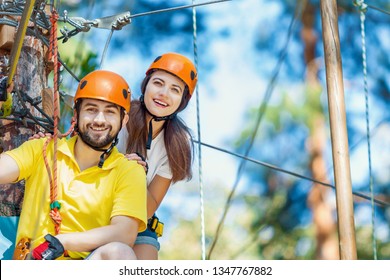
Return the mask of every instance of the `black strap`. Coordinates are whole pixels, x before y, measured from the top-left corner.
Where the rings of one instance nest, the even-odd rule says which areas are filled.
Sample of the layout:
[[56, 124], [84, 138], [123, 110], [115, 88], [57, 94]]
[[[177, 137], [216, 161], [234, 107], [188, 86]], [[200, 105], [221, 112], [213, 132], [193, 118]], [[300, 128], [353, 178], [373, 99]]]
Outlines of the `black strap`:
[[148, 149], [148, 151], [151, 147], [152, 138], [153, 134], [153, 129], [152, 124], [153, 118], [151, 118], [151, 120], [149, 122], [149, 127], [148, 136], [146, 144], [146, 149]]

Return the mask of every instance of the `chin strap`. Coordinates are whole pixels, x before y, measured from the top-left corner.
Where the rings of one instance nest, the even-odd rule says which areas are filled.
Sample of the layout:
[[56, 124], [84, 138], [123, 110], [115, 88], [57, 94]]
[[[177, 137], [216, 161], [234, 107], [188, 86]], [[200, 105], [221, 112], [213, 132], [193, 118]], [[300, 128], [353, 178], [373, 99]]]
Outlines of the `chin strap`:
[[150, 121], [149, 122], [148, 136], [146, 144], [146, 149], [150, 149], [151, 148], [151, 144], [153, 135], [153, 129], [152, 122], [153, 120], [158, 121], [169, 120], [175, 117], [176, 115], [176, 113], [174, 113], [168, 116], [162, 117], [158, 117], [154, 115], [153, 115], [146, 109], [148, 112], [152, 117]]
[[[108, 149], [104, 150], [103, 151], [102, 156], [101, 154], [98, 166], [100, 168], [102, 168], [105, 160], [105, 155], [109, 156], [112, 150], [116, 145], [118, 142], [118, 137], [116, 137], [114, 141], [113, 141], [111, 145]], [[102, 149], [99, 150], [102, 151]]]
[[146, 149], [148, 149], [148, 151], [151, 147], [151, 144], [153, 136], [153, 129], [152, 122], [153, 120], [158, 122], [159, 121], [163, 121], [173, 119], [176, 115], [178, 113], [174, 112], [173, 114], [167, 116], [159, 117], [152, 114], [147, 108], [144, 102], [144, 97], [145, 96], [141, 95], [140, 100], [141, 104], [148, 114], [152, 116], [151, 120], [149, 122], [148, 136], [146, 144]]

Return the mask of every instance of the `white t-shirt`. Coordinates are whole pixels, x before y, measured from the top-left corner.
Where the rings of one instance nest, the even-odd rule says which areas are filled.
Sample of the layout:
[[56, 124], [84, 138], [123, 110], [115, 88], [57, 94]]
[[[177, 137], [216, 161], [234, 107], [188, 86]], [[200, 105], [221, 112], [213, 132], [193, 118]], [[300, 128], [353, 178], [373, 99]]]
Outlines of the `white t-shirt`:
[[[164, 129], [157, 136], [157, 137], [152, 140], [151, 147], [147, 152], [147, 161], [149, 169], [147, 175], [147, 184], [149, 185], [155, 175], [158, 175], [165, 178], [170, 179], [172, 178], [172, 173], [169, 165], [168, 158], [164, 142]], [[122, 128], [118, 136], [119, 140], [117, 146], [119, 151], [124, 154], [126, 153], [126, 149], [128, 134], [126, 126], [125, 128]]]

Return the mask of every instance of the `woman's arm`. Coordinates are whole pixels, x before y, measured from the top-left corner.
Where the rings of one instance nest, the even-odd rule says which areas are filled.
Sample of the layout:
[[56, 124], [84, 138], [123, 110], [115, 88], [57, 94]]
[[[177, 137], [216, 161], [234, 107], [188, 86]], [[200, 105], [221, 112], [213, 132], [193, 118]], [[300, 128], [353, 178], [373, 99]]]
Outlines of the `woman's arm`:
[[[158, 175], [155, 175], [152, 180], [148, 186], [147, 199], [147, 212], [148, 218], [152, 217], [158, 208], [166, 194], [171, 184], [171, 180]], [[147, 173], [147, 163], [140, 156], [135, 153], [130, 154], [126, 154], [125, 157], [129, 160], [135, 160], [139, 164], [144, 167], [144, 168]]]
[[155, 175], [155, 176], [152, 180], [148, 186], [147, 199], [147, 212], [148, 218], [152, 217], [158, 208], [166, 194], [171, 184], [171, 180], [158, 175]]

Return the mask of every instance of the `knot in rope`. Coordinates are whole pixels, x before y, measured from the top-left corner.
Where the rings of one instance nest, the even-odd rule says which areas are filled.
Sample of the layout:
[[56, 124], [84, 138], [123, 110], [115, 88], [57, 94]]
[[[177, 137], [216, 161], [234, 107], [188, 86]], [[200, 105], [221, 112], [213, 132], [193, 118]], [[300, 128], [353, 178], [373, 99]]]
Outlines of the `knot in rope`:
[[364, 13], [367, 11], [368, 5], [364, 3], [364, 0], [354, 0], [353, 3], [356, 7], [358, 7], [359, 10]]
[[58, 208], [53, 208], [55, 209], [51, 209], [49, 214], [54, 224], [55, 228], [55, 232], [57, 235], [60, 231], [60, 228], [62, 220], [60, 213]]

